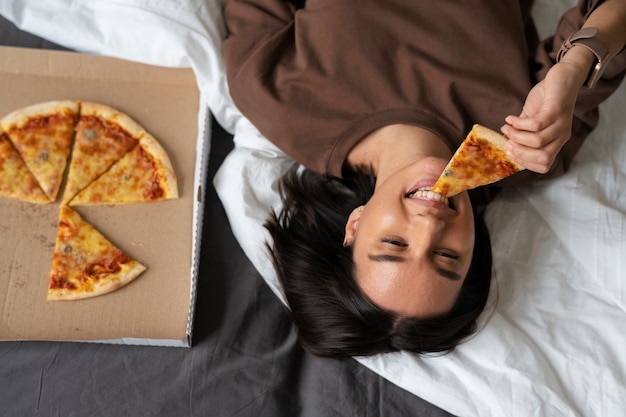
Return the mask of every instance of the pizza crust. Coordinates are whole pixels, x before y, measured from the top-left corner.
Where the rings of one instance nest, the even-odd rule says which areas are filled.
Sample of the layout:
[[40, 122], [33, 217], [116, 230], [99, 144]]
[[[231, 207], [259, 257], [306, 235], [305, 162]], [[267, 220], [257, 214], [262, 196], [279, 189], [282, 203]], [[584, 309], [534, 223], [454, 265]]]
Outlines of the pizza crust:
[[106, 105], [92, 102], [81, 102], [81, 107], [80, 112], [81, 116], [95, 116], [111, 122], [117, 123], [131, 135], [137, 139], [139, 139], [147, 134], [146, 130], [138, 123], [128, 115], [118, 110]]
[[[472, 130], [473, 134], [478, 137], [486, 140], [492, 144], [495, 148], [506, 154], [506, 146], [507, 139], [502, 135], [497, 132], [478, 124], [475, 124]], [[526, 168], [507, 157], [506, 159], [508, 163], [512, 164], [518, 171], [526, 169]]]
[[68, 100], [58, 100], [56, 101], [52, 101], [39, 103], [21, 108], [14, 111], [5, 116], [0, 120], [0, 124], [4, 130], [8, 132], [13, 129], [18, 128], [22, 128], [31, 118], [38, 117], [47, 116], [60, 113], [78, 114], [80, 105], [78, 101]]
[[126, 264], [123, 268], [119, 278], [98, 284], [94, 284], [94, 290], [90, 292], [65, 290], [66, 289], [48, 289], [47, 301], [71, 301], [91, 298], [110, 293], [128, 284], [136, 278], [147, 269], [145, 266], [133, 260], [132, 263]]
[[157, 140], [149, 134], [147, 134], [140, 139], [140, 146], [153, 157], [155, 161], [158, 165], [157, 169], [160, 175], [160, 184], [164, 192], [164, 199], [178, 198], [178, 194], [177, 179], [170, 159], [168, 154]]

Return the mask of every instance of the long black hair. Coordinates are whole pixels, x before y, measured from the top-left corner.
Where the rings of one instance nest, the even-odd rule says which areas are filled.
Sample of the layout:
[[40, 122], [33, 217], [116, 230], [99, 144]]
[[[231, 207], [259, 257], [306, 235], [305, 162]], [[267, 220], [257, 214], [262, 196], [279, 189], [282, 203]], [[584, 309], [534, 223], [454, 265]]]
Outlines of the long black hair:
[[491, 279], [492, 261], [491, 247], [488, 232], [481, 215], [475, 214], [475, 242], [472, 263], [457, 300], [450, 312], [443, 317], [423, 319], [404, 317], [378, 307], [360, 290], [354, 276], [354, 265], [351, 247], [343, 245], [345, 226], [350, 213], [355, 207], [365, 204], [373, 194], [376, 178], [368, 169], [346, 170], [342, 178], [328, 178], [306, 169], [301, 172], [294, 167], [281, 180], [281, 194], [284, 204], [280, 213], [273, 213], [265, 225], [273, 239], [269, 246], [275, 267], [289, 306], [289, 313], [295, 324], [301, 344], [309, 352], [317, 356], [332, 357], [364, 356], [393, 351], [404, 350], [422, 354], [450, 351], [460, 342], [475, 332], [477, 320], [484, 308], [488, 297]]

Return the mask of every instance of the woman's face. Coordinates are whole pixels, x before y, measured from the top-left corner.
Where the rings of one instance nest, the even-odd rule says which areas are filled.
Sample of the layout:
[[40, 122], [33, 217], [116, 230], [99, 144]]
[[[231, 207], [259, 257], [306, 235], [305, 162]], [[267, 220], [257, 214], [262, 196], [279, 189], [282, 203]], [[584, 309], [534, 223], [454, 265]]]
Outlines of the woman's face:
[[356, 268], [356, 279], [362, 291], [379, 307], [404, 316], [427, 318], [447, 313], [455, 303], [471, 263], [474, 244], [474, 225], [473, 212], [467, 192], [463, 192], [447, 201], [429, 191], [449, 161], [427, 156], [399, 170], [376, 186], [374, 194], [365, 206], [352, 212], [346, 226], [346, 243], [353, 245], [353, 255]]

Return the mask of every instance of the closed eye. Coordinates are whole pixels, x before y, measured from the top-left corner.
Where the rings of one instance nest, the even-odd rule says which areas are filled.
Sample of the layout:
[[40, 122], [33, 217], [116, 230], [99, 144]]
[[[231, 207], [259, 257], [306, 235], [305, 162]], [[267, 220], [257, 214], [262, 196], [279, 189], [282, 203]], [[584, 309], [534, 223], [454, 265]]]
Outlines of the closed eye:
[[433, 254], [447, 258], [455, 260], [457, 260], [461, 257], [460, 256], [454, 253], [443, 251], [433, 251]]
[[382, 241], [384, 243], [391, 244], [400, 247], [406, 247], [409, 245], [408, 244], [400, 240], [393, 238], [383, 238]]

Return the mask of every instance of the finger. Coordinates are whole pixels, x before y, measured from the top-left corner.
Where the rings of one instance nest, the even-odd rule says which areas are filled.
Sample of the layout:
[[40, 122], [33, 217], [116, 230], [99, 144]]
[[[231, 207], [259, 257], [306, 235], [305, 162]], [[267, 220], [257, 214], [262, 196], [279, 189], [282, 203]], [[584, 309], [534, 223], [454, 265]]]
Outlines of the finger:
[[509, 115], [505, 119], [506, 123], [514, 127], [515, 129], [525, 131], [532, 132], [536, 132], [540, 131], [544, 129], [549, 125], [549, 121], [545, 118], [533, 117], [527, 117], [523, 111], [520, 116]]
[[562, 117], [562, 106], [560, 106], [552, 100], [548, 100], [542, 104], [541, 108], [529, 112], [526, 105], [523, 108], [519, 116], [511, 115], [506, 117], [505, 121], [517, 129], [534, 132], [538, 132], [553, 124]]
[[547, 173], [550, 169], [557, 155], [561, 148], [561, 144], [557, 141], [554, 141], [542, 148], [528, 147], [518, 143], [509, 140], [506, 145], [507, 149], [507, 156], [519, 164], [532, 171], [539, 173]]
[[504, 125], [501, 129], [502, 133], [512, 142], [531, 148], [541, 148], [545, 147], [554, 141], [560, 138], [558, 126], [552, 125], [538, 132], [522, 130], [519, 130], [510, 125]]
[[510, 125], [504, 125], [501, 129], [502, 133], [508, 138], [514, 142], [533, 148], [543, 148], [555, 141], [565, 142], [570, 136], [566, 133], [571, 131], [571, 128], [567, 129], [559, 119], [553, 123], [547, 125], [544, 129], [534, 132], [535, 131], [520, 130]]

